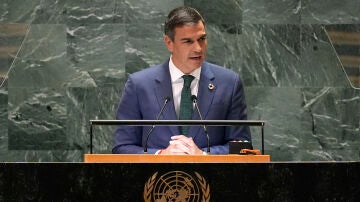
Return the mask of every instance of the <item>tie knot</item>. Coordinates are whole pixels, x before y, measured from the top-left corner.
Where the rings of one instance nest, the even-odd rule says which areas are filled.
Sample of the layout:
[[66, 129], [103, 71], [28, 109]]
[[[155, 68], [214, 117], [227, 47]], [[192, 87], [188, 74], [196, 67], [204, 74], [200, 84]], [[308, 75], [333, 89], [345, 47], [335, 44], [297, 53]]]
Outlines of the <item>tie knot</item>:
[[182, 76], [184, 80], [184, 87], [188, 88], [189, 87], [190, 87], [192, 81], [195, 77], [191, 75], [184, 75]]

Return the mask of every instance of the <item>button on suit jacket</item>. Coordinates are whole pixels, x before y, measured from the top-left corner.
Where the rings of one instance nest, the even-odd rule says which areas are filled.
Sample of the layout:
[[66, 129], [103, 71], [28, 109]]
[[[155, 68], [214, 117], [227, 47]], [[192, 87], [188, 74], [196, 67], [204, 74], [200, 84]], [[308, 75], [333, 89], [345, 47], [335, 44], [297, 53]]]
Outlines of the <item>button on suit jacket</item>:
[[[116, 115], [116, 119], [123, 120], [155, 120], [163, 105], [166, 97], [171, 98], [160, 117], [160, 120], [177, 120], [177, 116], [175, 110], [172, 97], [172, 89], [171, 78], [169, 70], [169, 60], [164, 63], [148, 68], [130, 75], [126, 83]], [[199, 108], [202, 115], [205, 120], [247, 120], [247, 108], [245, 102], [243, 86], [239, 75], [228, 69], [207, 62], [203, 62], [200, 76], [197, 99]], [[251, 141], [250, 131], [248, 126], [207, 126], [210, 142], [211, 154], [226, 154], [230, 151], [228, 142], [234, 140], [246, 140]], [[114, 153], [143, 153], [145, 143], [147, 134], [151, 126], [119, 126], [115, 132], [115, 144], [112, 151]], [[180, 134], [178, 126], [156, 126], [148, 141], [148, 153], [153, 153], [168, 146], [171, 136]], [[205, 152], [207, 145], [207, 140], [202, 126], [190, 126], [189, 132], [188, 136], [192, 137], [196, 145]], [[193, 120], [201, 120], [195, 109], [193, 115]]]

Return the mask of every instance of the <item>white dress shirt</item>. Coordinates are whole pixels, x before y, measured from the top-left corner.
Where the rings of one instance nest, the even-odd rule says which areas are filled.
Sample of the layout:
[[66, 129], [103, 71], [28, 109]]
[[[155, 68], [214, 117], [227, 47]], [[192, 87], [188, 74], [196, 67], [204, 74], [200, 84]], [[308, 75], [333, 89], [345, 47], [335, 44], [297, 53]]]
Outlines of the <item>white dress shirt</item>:
[[[184, 81], [182, 77], [185, 74], [177, 68], [172, 61], [171, 56], [170, 58], [169, 65], [169, 69], [171, 78], [173, 97], [174, 105], [177, 116], [179, 117], [180, 103], [181, 97], [181, 93], [183, 86]], [[190, 86], [192, 95], [193, 95], [197, 96], [198, 90], [198, 86], [200, 77], [201, 69], [201, 65], [200, 67], [196, 69], [192, 72], [189, 74], [195, 77]]]

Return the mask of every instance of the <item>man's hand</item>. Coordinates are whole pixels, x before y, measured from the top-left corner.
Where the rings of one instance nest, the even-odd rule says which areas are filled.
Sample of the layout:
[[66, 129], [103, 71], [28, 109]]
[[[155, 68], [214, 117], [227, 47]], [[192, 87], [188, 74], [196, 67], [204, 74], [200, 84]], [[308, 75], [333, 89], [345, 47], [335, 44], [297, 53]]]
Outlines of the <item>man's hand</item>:
[[177, 135], [171, 137], [171, 141], [169, 142], [169, 146], [159, 154], [168, 154], [166, 155], [173, 154], [180, 154], [178, 155], [185, 154], [199, 155], [203, 154], [203, 151], [196, 146], [198, 145], [196, 145], [191, 137], [187, 137], [183, 135]]

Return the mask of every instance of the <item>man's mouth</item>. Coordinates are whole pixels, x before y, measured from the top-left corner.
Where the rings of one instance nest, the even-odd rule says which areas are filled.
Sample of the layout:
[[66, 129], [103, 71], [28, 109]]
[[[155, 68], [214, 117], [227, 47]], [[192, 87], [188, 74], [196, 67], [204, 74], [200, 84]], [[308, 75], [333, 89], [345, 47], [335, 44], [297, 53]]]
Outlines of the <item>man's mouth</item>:
[[201, 60], [201, 56], [194, 56], [189, 58], [192, 60]]

